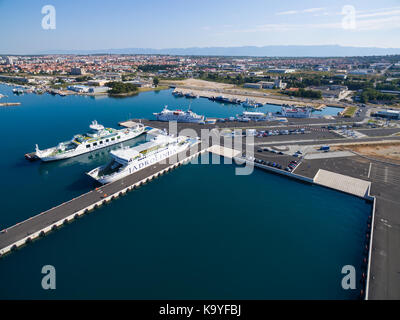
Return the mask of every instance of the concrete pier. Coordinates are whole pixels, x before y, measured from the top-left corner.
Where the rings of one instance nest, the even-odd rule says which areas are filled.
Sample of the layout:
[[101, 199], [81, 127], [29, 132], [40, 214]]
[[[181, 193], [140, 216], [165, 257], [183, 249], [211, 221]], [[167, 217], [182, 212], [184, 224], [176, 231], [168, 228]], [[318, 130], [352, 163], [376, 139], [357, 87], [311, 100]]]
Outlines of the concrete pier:
[[356, 178], [321, 169], [319, 169], [313, 180], [317, 184], [333, 189], [354, 195], [363, 198], [368, 198], [369, 193], [371, 185], [371, 182]]
[[201, 144], [196, 144], [189, 149], [164, 161], [164, 163], [158, 163], [144, 169], [114, 182], [107, 184], [48, 210], [19, 223], [0, 232], [0, 257], [22, 246], [31, 242], [35, 239], [41, 237], [63, 225], [116, 198], [138, 187], [183, 164], [188, 162], [207, 150], [204, 148], [199, 150]]

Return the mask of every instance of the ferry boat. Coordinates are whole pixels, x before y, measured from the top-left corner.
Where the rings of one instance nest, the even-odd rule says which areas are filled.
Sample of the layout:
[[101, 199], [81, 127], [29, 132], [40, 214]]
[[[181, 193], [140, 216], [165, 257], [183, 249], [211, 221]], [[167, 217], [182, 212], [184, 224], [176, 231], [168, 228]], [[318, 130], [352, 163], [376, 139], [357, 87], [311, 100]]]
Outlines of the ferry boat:
[[[168, 158], [185, 150], [194, 144], [193, 139], [183, 136], [174, 137], [165, 133], [163, 133], [156, 136], [150, 141], [134, 147], [127, 147], [116, 150], [110, 151], [112, 159], [108, 164], [95, 168], [86, 174], [92, 178], [103, 184], [109, 183], [115, 181], [133, 173], [137, 172], [149, 166]], [[199, 139], [195, 139], [196, 143]]]
[[311, 115], [312, 109], [308, 107], [301, 107], [287, 106], [283, 105], [281, 111], [282, 116], [289, 118], [309, 118]]
[[74, 136], [72, 140], [59, 143], [57, 146], [43, 150], [40, 150], [37, 144], [36, 144], [35, 156], [43, 161], [52, 161], [70, 158], [76, 156], [129, 140], [134, 138], [140, 135], [146, 131], [142, 123], [138, 123], [130, 128], [118, 130], [110, 128], [106, 128], [95, 120], [90, 124], [90, 131], [85, 134], [79, 134]]
[[247, 99], [243, 102], [242, 106], [245, 108], [253, 108], [262, 107], [263, 105], [264, 104], [258, 103], [254, 100], [252, 99]]
[[200, 123], [204, 124], [205, 122], [205, 116], [201, 115], [198, 115], [190, 110], [190, 107], [187, 111], [183, 111], [179, 109], [175, 110], [170, 110], [169, 111], [168, 106], [165, 106], [163, 110], [161, 112], [157, 113], [153, 113], [156, 117], [157, 120], [162, 121], [174, 121], [181, 122], [196, 123]]
[[260, 112], [248, 112], [246, 111], [241, 114], [243, 115], [237, 115], [237, 119], [240, 121], [248, 122], [249, 121], [263, 121], [270, 120], [272, 117], [270, 115]]

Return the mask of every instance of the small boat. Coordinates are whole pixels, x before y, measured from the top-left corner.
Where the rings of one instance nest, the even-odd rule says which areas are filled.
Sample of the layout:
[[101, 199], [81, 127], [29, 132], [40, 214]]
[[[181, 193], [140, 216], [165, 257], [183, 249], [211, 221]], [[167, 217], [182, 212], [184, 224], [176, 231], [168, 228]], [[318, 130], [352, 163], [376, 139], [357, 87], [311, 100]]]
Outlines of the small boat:
[[243, 104], [242, 104], [244, 108], [254, 108], [258, 107], [257, 102], [256, 104], [255, 100], [251, 99], [246, 99], [244, 103], [243, 101]]
[[196, 95], [191, 92], [190, 93], [186, 93], [184, 96], [187, 98], [196, 98], [200, 97]]

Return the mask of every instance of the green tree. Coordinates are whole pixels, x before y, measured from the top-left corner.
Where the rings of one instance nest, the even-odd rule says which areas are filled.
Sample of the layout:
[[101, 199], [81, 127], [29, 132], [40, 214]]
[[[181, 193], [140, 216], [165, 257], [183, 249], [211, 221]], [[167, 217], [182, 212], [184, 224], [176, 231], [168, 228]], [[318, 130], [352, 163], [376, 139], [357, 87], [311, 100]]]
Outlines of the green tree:
[[159, 79], [156, 77], [154, 77], [153, 80], [153, 84], [156, 88], [157, 87], [159, 83]]

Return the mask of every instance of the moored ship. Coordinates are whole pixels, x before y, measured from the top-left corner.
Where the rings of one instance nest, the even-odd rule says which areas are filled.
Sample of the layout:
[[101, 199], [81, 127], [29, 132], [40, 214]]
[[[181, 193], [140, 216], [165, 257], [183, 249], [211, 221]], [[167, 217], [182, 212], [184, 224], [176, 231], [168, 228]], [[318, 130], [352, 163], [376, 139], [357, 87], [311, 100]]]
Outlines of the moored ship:
[[242, 104], [244, 108], [254, 108], [261, 107], [264, 105], [261, 103], [256, 102], [254, 99], [248, 99], [248, 98], [242, 103], [244, 104]]
[[182, 136], [175, 137], [165, 134], [159, 134], [150, 141], [134, 147], [127, 147], [109, 152], [112, 158], [111, 162], [106, 165], [97, 167], [86, 174], [92, 178], [103, 184], [109, 183], [141, 170], [147, 167], [188, 149], [192, 145], [193, 145], [199, 140]]
[[190, 107], [187, 111], [183, 111], [179, 109], [175, 110], [169, 110], [167, 106], [165, 106], [163, 110], [161, 112], [157, 113], [152, 113], [155, 115], [157, 120], [162, 121], [175, 121], [179, 122], [200, 123], [204, 123], [205, 117], [206, 116], [200, 115], [198, 115], [190, 110]]
[[309, 118], [311, 115], [312, 109], [308, 107], [301, 107], [285, 106], [286, 105], [282, 106], [281, 112], [282, 116], [289, 118]]
[[52, 161], [70, 158], [76, 156], [96, 150], [132, 139], [140, 135], [146, 131], [142, 123], [138, 123], [130, 128], [118, 130], [111, 128], [106, 128], [98, 123], [97, 121], [93, 121], [90, 126], [90, 131], [85, 134], [80, 134], [76, 135], [69, 141], [59, 143], [57, 146], [42, 150], [36, 144], [35, 156], [43, 161]]
[[273, 119], [271, 113], [267, 114], [260, 112], [248, 112], [246, 111], [241, 114], [243, 115], [237, 115], [236, 119], [237, 118], [240, 121], [244, 122], [253, 121], [265, 121]]

